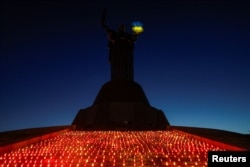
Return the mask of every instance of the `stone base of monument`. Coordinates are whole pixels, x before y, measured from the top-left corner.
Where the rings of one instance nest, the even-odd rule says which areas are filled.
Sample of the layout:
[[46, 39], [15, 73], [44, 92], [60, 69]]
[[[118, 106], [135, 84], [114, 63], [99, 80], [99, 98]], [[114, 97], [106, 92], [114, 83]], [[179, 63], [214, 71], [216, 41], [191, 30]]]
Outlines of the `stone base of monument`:
[[162, 111], [155, 108], [150, 105], [145, 95], [143, 90], [139, 84], [133, 81], [113, 80], [108, 82], [103, 85], [92, 106], [85, 109], [81, 109], [76, 116], [72, 124], [75, 125], [77, 130], [166, 130], [169, 123]]

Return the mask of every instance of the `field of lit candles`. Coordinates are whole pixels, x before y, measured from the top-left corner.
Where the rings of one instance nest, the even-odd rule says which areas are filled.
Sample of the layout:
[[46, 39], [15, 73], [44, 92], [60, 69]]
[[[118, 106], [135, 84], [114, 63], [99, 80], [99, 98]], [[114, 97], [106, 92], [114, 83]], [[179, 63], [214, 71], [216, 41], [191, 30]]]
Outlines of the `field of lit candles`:
[[176, 131], [70, 131], [57, 135], [56, 137], [41, 141], [13, 151], [0, 155], [0, 166], [3, 167], [76, 167], [87, 167], [132, 166], [138, 167], [147, 166], [196, 166], [207, 166], [207, 152], [210, 150], [222, 150], [224, 149], [197, 139], [187, 134]]

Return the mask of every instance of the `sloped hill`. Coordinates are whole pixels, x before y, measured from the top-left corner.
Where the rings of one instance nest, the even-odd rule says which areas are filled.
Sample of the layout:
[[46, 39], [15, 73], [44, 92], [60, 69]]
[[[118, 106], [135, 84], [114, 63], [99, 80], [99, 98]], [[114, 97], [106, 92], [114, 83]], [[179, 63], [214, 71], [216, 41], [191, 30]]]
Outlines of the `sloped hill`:
[[228, 131], [216, 129], [205, 128], [193, 127], [175, 126], [170, 126], [174, 129], [180, 130], [188, 133], [203, 137], [213, 140], [236, 146], [250, 150], [250, 134], [242, 134]]

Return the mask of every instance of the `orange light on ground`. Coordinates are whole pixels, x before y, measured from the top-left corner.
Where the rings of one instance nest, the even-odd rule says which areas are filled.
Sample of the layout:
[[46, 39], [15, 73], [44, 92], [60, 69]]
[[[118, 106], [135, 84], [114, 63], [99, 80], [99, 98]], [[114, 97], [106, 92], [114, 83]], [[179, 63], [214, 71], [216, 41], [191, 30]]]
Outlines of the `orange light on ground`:
[[64, 167], [77, 166], [91, 167], [104, 166], [185, 166], [207, 166], [207, 152], [210, 150], [223, 150], [223, 148], [201, 141], [177, 131], [139, 131], [135, 132], [127, 131], [71, 131], [59, 135], [53, 138], [42, 141], [13, 151], [0, 156], [0, 167], [13, 166], [47, 167], [52, 166]]

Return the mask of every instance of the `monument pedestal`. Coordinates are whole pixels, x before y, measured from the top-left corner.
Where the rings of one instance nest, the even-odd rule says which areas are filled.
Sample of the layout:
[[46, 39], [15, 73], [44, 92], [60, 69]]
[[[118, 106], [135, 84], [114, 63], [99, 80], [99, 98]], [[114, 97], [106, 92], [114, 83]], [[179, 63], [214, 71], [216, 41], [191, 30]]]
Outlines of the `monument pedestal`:
[[162, 111], [150, 106], [150, 105], [145, 95], [143, 90], [139, 84], [133, 81], [129, 80], [111, 80], [103, 85], [92, 106], [85, 109], [82, 109], [79, 111], [72, 124], [75, 125], [77, 130], [165, 130], [169, 123]]

